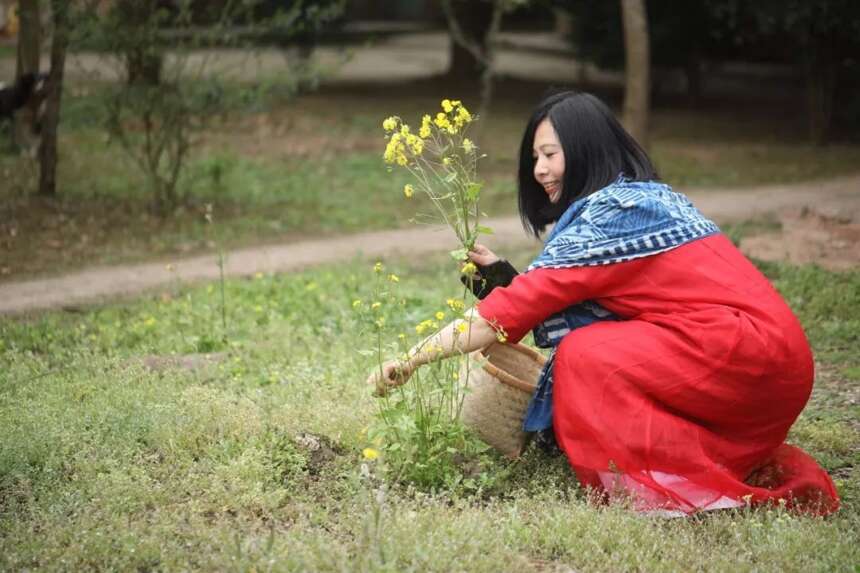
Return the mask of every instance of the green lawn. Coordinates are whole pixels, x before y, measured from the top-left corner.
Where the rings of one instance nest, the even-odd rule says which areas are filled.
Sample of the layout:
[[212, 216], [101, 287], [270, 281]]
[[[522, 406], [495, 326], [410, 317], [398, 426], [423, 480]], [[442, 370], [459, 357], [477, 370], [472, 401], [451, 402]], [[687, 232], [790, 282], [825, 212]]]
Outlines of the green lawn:
[[[681, 520], [646, 519], [614, 506], [593, 506], [584, 499], [564, 461], [531, 449], [518, 463], [493, 457], [485, 471], [492, 486], [477, 492], [424, 492], [380, 478], [376, 461], [363, 477], [361, 450], [369, 445], [363, 430], [374, 419], [375, 403], [362, 383], [372, 360], [356, 351], [373, 346], [350, 302], [371, 292], [372, 262], [360, 261], [288, 276], [264, 276], [225, 283], [226, 331], [222, 322], [219, 284], [165, 289], [141, 300], [73, 313], [56, 312], [0, 323], [0, 570], [49, 569], [308, 571], [552, 571], [564, 564], [578, 571], [607, 570], [851, 571], [860, 561], [860, 440], [858, 394], [860, 379], [860, 274], [774, 264], [764, 266], [804, 324], [820, 364], [813, 398], [789, 438], [815, 456], [834, 478], [844, 500], [841, 512], [825, 519], [790, 515], [781, 510], [735, 511]], [[448, 260], [435, 258], [418, 265], [386, 260], [387, 272], [397, 272], [404, 306], [386, 310], [388, 338], [407, 331], [461, 292]], [[217, 360], [195, 370], [164, 366], [165, 358], [199, 352], [214, 352]], [[317, 455], [296, 446], [308, 432], [324, 445]], [[519, 265], [529, 257], [524, 250], [510, 257]]]
[[[438, 82], [418, 82], [404, 85], [332, 87], [288, 100], [275, 96], [256, 99], [206, 120], [181, 186], [187, 197], [186, 205], [164, 220], [147, 212], [148, 195], [144, 179], [115, 142], [108, 141], [99, 126], [104, 120], [98, 87], [71, 89], [64, 100], [58, 200], [44, 201], [30, 198], [37, 171], [31, 159], [0, 153], [0, 243], [4, 250], [0, 265], [0, 280], [56, 273], [84, 266], [172, 257], [213, 250], [212, 230], [204, 222], [205, 204], [213, 204], [220, 242], [229, 247], [407, 225], [416, 210], [430, 211], [426, 203], [402, 201], [403, 173], [387, 173], [380, 157], [384, 146], [380, 122], [387, 115], [399, 114], [414, 123], [423, 113], [435, 110], [442, 95], [461, 97], [460, 88]], [[860, 144], [841, 143], [816, 148], [805, 143], [802, 117], [787, 116], [782, 108], [739, 103], [737, 107], [717, 106], [702, 109], [656, 108], [652, 120], [652, 154], [663, 179], [680, 187], [739, 187], [777, 182], [789, 183], [855, 173], [860, 162]], [[504, 81], [499, 87], [497, 101], [474, 139], [488, 155], [479, 170], [488, 183], [481, 200], [489, 215], [513, 214], [516, 210], [515, 179], [519, 138], [532, 104], [539, 99], [545, 86]], [[465, 93], [461, 94], [467, 105], [472, 102]]]

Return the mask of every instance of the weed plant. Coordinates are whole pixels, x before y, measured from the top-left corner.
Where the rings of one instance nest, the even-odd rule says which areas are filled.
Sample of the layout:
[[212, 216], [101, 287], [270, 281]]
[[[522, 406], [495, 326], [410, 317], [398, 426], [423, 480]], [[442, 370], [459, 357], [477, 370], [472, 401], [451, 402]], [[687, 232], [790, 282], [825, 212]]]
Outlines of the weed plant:
[[[376, 460], [380, 474], [393, 481], [410, 484], [424, 491], [445, 491], [449, 493], [475, 492], [489, 485], [491, 481], [485, 469], [491, 464], [487, 447], [466, 429], [459, 419], [469, 379], [469, 355], [432, 363], [415, 371], [407, 384], [388, 392], [378, 400], [377, 416], [366, 429], [368, 439], [372, 445], [363, 451], [365, 459]], [[374, 266], [373, 287], [366, 299], [357, 299], [351, 302], [357, 318], [357, 330], [366, 332], [370, 348], [360, 349], [359, 353], [376, 361], [375, 367], [381, 370], [383, 362], [392, 356], [405, 356], [414, 345], [430, 350], [403, 327], [403, 316], [413, 316], [417, 314], [414, 304], [398, 296], [397, 288], [401, 279], [395, 274], [386, 275], [382, 262]], [[446, 310], [437, 310], [416, 324], [413, 332], [419, 336], [439, 328], [440, 322], [450, 317], [462, 318], [466, 295], [463, 291], [458, 298], [448, 298]]]

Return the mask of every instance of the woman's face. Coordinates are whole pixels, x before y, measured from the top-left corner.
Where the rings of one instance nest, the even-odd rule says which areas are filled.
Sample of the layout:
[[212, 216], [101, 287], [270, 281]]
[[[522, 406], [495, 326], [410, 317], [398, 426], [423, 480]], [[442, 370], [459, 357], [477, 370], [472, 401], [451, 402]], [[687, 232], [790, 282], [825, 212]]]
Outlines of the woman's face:
[[563, 151], [557, 135], [549, 119], [544, 119], [536, 128], [533, 144], [534, 172], [534, 178], [544, 189], [548, 196], [551, 203], [556, 203], [561, 197], [563, 176], [565, 169], [565, 160]]

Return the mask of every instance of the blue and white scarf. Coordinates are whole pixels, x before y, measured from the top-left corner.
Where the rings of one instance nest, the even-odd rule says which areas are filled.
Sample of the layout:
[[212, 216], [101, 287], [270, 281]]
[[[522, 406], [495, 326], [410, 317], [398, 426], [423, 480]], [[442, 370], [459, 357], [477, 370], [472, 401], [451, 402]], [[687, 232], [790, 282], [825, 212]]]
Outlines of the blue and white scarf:
[[[622, 175], [612, 184], [572, 203], [558, 221], [547, 238], [543, 251], [528, 267], [527, 272], [539, 268], [566, 268], [612, 264], [665, 252], [690, 242], [719, 232], [719, 228], [699, 212], [684, 195], [672, 191], [668, 185], [652, 181], [631, 181]], [[540, 375], [537, 388], [529, 405], [524, 422], [524, 431], [540, 431], [552, 427], [552, 378], [556, 347], [570, 331], [601, 321], [622, 319], [592, 301], [583, 301], [552, 316], [533, 329], [535, 343], [542, 348], [552, 348], [549, 358]]]

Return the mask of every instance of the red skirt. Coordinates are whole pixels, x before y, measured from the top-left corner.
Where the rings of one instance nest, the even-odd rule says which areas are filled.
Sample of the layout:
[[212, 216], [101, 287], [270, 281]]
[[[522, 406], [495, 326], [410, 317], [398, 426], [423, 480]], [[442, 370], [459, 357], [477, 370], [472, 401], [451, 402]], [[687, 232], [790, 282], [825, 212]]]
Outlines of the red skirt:
[[[812, 458], [799, 449], [783, 443], [789, 428], [805, 404], [812, 384], [787, 384], [777, 393], [772, 383], [756, 384], [756, 375], [714, 378], [714, 364], [700, 356], [679, 354], [653, 325], [636, 321], [596, 324], [569, 334], [559, 348], [554, 375], [553, 424], [557, 439], [582, 483], [609, 493], [630, 497], [638, 509], [689, 512], [774, 502], [825, 514], [837, 508], [837, 494], [829, 477]], [[795, 373], [812, 381], [811, 369]], [[727, 334], [720, 329], [713, 330], [715, 336]]]

